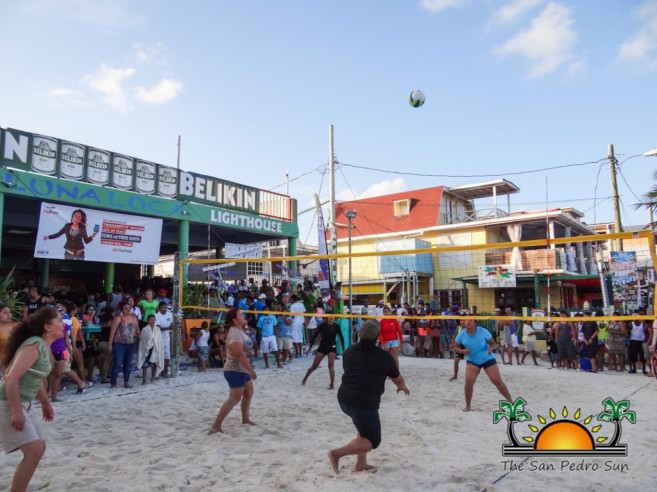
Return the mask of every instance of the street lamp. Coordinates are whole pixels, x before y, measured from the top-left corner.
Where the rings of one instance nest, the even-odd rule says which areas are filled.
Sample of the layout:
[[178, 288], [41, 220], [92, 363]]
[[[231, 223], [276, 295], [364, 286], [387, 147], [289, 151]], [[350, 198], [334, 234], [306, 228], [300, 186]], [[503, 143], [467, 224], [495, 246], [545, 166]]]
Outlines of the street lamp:
[[[349, 210], [345, 213], [348, 220], [348, 273], [349, 295], [349, 312], [352, 317], [353, 315], [353, 297], [352, 274], [352, 221], [356, 216], [357, 214], [355, 210]], [[353, 341], [353, 323], [350, 318], [351, 331], [350, 329], [351, 338]]]

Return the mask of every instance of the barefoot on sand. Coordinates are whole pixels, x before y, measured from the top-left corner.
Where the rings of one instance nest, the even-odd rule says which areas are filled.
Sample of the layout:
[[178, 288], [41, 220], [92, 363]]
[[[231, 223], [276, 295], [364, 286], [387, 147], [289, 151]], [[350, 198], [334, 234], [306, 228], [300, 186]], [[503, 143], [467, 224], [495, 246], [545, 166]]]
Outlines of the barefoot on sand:
[[215, 430], [215, 429], [211, 427], [209, 431], [208, 430], [208, 435], [212, 435], [218, 433], [223, 433], [222, 429]]
[[471, 408], [469, 407], [467, 407], [463, 409], [463, 412], [470, 412], [471, 410]]
[[379, 470], [378, 469], [375, 465], [366, 465], [361, 468], [355, 467], [351, 471], [355, 473], [360, 472], [366, 472], [375, 473]]
[[258, 425], [256, 423], [250, 420], [247, 420], [242, 422], [242, 425], [247, 425], [254, 426]]
[[328, 451], [328, 457], [333, 470], [335, 474], [339, 474], [339, 469], [338, 462], [339, 460], [334, 454], [332, 450]]

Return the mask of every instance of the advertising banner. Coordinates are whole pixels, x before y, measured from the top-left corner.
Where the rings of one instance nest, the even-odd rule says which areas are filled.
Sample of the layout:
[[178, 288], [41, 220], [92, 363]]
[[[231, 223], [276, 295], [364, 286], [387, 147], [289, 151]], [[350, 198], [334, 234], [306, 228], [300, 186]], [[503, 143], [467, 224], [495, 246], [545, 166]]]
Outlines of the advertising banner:
[[478, 274], [479, 286], [481, 288], [493, 288], [516, 287], [516, 278], [515, 269], [509, 265], [492, 265], [488, 266], [480, 266]]
[[43, 202], [41, 208], [34, 257], [41, 258], [139, 264], [157, 264], [159, 259], [162, 225], [162, 220], [69, 206]]
[[[331, 278], [330, 273], [330, 260], [323, 258], [319, 260], [319, 268], [318, 272], [320, 292], [323, 300], [327, 302], [330, 297]], [[326, 255], [328, 251], [326, 240], [326, 233], [323, 215], [320, 202], [318, 195], [315, 194], [315, 199], [317, 211], [318, 243], [318, 255]]]
[[610, 251], [610, 268], [612, 280], [613, 294], [613, 299], [615, 303], [626, 303], [627, 309], [632, 310], [639, 307], [638, 274], [638, 270], [636, 252], [632, 251]]

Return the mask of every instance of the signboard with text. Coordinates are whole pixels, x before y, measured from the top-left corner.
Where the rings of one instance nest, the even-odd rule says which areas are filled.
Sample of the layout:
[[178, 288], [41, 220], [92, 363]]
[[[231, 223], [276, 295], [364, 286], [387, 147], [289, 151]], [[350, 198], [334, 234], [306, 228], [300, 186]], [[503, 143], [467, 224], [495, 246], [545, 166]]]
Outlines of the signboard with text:
[[34, 256], [38, 258], [60, 259], [138, 264], [158, 264], [159, 258], [163, 219], [149, 218], [115, 213], [86, 208], [81, 208], [42, 202]]

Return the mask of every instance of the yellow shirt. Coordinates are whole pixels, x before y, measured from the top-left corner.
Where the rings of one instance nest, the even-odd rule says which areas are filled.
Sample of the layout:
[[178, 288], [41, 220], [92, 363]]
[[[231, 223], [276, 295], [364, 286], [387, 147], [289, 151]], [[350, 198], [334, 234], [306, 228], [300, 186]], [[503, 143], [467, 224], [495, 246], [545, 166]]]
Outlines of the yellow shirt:
[[72, 316], [71, 319], [72, 324], [71, 329], [71, 334], [73, 347], [75, 347], [76, 342], [78, 341], [78, 334], [81, 327], [80, 321], [79, 320], [76, 316]]
[[[0, 327], [0, 364], [1, 364], [5, 354], [8, 343], [11, 333], [11, 328], [7, 327]], [[8, 330], [5, 328], [9, 328]]]

